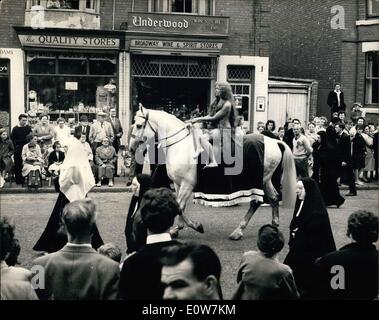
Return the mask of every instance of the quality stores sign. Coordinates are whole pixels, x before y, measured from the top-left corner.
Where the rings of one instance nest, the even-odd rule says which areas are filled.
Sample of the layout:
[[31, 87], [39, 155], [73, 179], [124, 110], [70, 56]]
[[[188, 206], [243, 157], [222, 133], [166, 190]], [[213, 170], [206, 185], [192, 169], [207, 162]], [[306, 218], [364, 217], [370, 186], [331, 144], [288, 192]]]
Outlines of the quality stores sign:
[[91, 37], [73, 36], [51, 35], [26, 35], [18, 34], [19, 38], [22, 45], [26, 47], [30, 46], [43, 47], [45, 46], [50, 47], [80, 48], [103, 49], [118, 49], [120, 46], [120, 39], [116, 38], [100, 37]]

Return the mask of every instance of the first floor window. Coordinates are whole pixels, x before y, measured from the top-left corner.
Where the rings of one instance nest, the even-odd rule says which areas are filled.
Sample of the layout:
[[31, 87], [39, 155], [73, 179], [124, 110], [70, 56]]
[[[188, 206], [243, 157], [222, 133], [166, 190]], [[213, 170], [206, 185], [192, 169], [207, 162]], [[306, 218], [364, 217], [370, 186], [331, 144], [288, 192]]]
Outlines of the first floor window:
[[171, 12], [176, 12], [191, 13], [192, 11], [192, 0], [172, 0], [171, 5]]
[[379, 104], [379, 52], [367, 52], [366, 75], [366, 104]]
[[149, 12], [162, 12], [183, 13], [190, 13], [202, 15], [214, 15], [214, 0], [149, 0]]

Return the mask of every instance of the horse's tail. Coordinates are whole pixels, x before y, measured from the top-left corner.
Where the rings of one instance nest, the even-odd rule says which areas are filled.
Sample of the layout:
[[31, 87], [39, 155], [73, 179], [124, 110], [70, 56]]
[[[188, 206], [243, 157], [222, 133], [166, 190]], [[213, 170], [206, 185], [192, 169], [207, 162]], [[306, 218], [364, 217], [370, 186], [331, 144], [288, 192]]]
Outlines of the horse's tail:
[[293, 156], [291, 151], [288, 145], [284, 142], [278, 140], [278, 144], [285, 148], [282, 157], [282, 168], [283, 172], [282, 177], [282, 192], [283, 206], [286, 208], [293, 208], [295, 204], [296, 196], [296, 182], [297, 184], [296, 175], [296, 170]]

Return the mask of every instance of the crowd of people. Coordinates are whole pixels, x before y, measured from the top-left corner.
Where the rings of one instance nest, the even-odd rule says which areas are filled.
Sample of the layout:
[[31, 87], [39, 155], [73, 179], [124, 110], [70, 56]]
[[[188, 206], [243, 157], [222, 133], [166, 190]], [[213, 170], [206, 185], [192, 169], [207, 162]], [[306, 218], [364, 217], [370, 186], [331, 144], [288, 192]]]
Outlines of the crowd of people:
[[[79, 139], [87, 154], [97, 186], [101, 186], [105, 180], [111, 188], [114, 183], [114, 177], [117, 173], [118, 155], [121, 144], [120, 140], [123, 134], [123, 129], [120, 121], [116, 116], [116, 109], [106, 110], [97, 114], [97, 122], [89, 124], [88, 117], [82, 114], [79, 125], [71, 129], [67, 124], [64, 118], [58, 118], [56, 127], [50, 124], [48, 115], [44, 114], [40, 115], [39, 121], [35, 121], [35, 116], [32, 120], [28, 114], [19, 114], [19, 124], [13, 128], [10, 135], [5, 128], [0, 129], [0, 188], [4, 185], [5, 181], [15, 179], [16, 184], [25, 185], [30, 188], [37, 188], [41, 186], [44, 179], [52, 179], [55, 185], [59, 176], [60, 166], [64, 160], [67, 149], [67, 141], [73, 136]], [[125, 154], [119, 165], [123, 164], [128, 155]]]
[[[103, 244], [96, 226], [96, 206], [91, 198], [85, 198], [85, 193], [91, 185], [88, 181], [89, 177], [75, 172], [76, 164], [71, 164], [66, 168], [65, 175], [76, 175], [78, 185], [61, 178], [62, 190], [54, 210], [61, 209], [61, 228], [56, 230], [59, 225], [57, 213], [53, 213], [48, 224], [55, 224], [56, 235], [52, 233], [47, 238], [45, 232], [42, 237], [49, 248], [35, 247], [34, 250], [48, 250], [49, 253], [34, 260], [30, 271], [15, 265], [20, 248], [15, 237], [14, 226], [6, 216], [0, 217], [1, 256], [1, 299], [54, 300], [88, 299], [95, 300], [121, 299], [128, 300], [218, 300], [224, 299], [221, 283], [222, 264], [216, 252], [209, 246], [197, 243], [189, 243], [172, 239], [169, 231], [181, 210], [172, 191], [166, 188], [149, 188], [148, 183], [143, 186], [136, 181], [134, 191], [137, 201], [131, 203], [130, 212], [136, 215], [132, 227], [126, 226], [126, 237], [129, 255], [122, 261], [120, 248], [112, 243]], [[297, 187], [297, 200], [289, 230], [289, 251], [283, 263], [276, 258], [285, 245], [285, 237], [277, 227], [270, 225], [263, 225], [258, 232], [256, 249], [243, 254], [236, 276], [236, 285], [232, 300], [346, 299], [378, 299], [378, 252], [374, 243], [378, 240], [378, 216], [366, 210], [356, 211], [349, 216], [347, 224], [347, 234], [353, 241], [337, 251], [327, 210], [317, 184], [311, 177], [300, 178]], [[335, 265], [343, 269], [343, 280], [334, 285]], [[40, 277], [42, 273], [44, 278], [31, 284], [33, 277]], [[139, 244], [134, 236], [141, 231]], [[43, 272], [32, 273], [42, 268]], [[41, 238], [37, 244], [41, 246]]]
[[299, 119], [291, 119], [276, 131], [276, 123], [272, 120], [268, 120], [266, 124], [261, 122], [257, 124], [257, 132], [275, 139], [279, 139], [285, 142], [292, 149], [298, 177], [311, 177], [318, 182], [324, 200], [327, 206], [335, 205], [339, 207], [346, 201], [340, 193], [339, 186], [344, 184], [349, 186], [349, 191], [345, 196], [357, 196], [357, 190], [356, 185], [363, 185], [367, 183], [373, 183], [378, 181], [378, 127], [373, 123], [367, 123], [364, 117], [360, 116], [348, 122], [344, 111], [339, 111], [330, 121], [325, 117], [316, 117], [304, 127]]
[[[98, 121], [91, 126], [84, 117], [74, 131], [74, 136], [65, 126], [64, 119], [59, 119], [57, 128], [48, 129], [49, 123], [41, 118], [40, 128], [27, 126], [27, 115], [19, 115], [20, 124], [12, 130], [11, 139], [1, 131], [2, 171], [13, 163], [3, 159], [14, 159], [14, 171], [18, 183], [26, 176], [33, 181], [42, 169], [50, 142], [54, 148], [48, 153], [48, 171], [55, 176], [55, 186], [59, 194], [45, 229], [32, 250], [44, 253], [33, 262], [31, 270], [15, 267], [20, 248], [14, 236], [14, 226], [4, 215], [0, 219], [1, 299], [84, 299], [101, 300], [112, 299], [135, 300], [224, 300], [221, 282], [222, 264], [216, 252], [207, 245], [175, 240], [171, 232], [176, 218], [183, 214], [171, 189], [154, 185], [154, 178], [144, 174], [134, 174], [130, 183], [133, 194], [125, 222], [126, 259], [122, 260], [121, 250], [112, 243], [104, 244], [96, 223], [96, 205], [88, 196], [89, 191], [106, 179], [111, 187], [123, 130], [112, 109], [109, 115], [103, 112], [98, 114]], [[282, 263], [277, 259], [286, 242], [284, 235], [275, 225], [264, 225], [259, 230], [255, 250], [246, 252], [241, 258], [232, 300], [314, 299], [378, 299], [378, 251], [374, 243], [378, 240], [378, 216], [370, 211], [358, 210], [348, 217], [346, 234], [353, 242], [337, 250], [327, 207], [333, 205], [339, 207], [345, 202], [339, 191], [339, 184], [347, 184], [350, 190], [347, 196], [357, 196], [356, 184], [378, 179], [378, 131], [374, 124], [368, 123], [360, 116], [351, 123], [346, 121], [344, 112], [333, 113], [330, 123], [325, 117], [317, 117], [304, 128], [299, 119], [292, 119], [276, 131], [275, 121], [270, 120], [257, 126], [258, 133], [286, 142], [293, 152], [298, 179], [296, 190], [297, 198], [289, 228], [288, 253]], [[194, 117], [193, 122], [215, 121], [227, 117], [229, 126], [241, 126], [233, 105], [224, 103], [219, 111], [204, 117]], [[43, 285], [31, 285], [31, 277], [42, 276], [31, 273], [37, 268], [43, 268]], [[334, 281], [336, 264], [343, 269], [343, 282]], [[280, 181], [274, 173], [273, 184], [280, 193]], [[337, 93], [337, 102], [341, 101], [341, 95]]]

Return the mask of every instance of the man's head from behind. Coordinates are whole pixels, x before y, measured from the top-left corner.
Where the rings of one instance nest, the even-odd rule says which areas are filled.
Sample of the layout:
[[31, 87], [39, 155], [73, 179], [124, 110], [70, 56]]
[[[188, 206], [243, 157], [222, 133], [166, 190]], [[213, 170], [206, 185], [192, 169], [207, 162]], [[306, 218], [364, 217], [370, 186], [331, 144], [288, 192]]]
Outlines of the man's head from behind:
[[0, 218], [0, 238], [1, 242], [0, 249], [0, 261], [6, 260], [5, 259], [11, 250], [12, 244], [14, 240], [14, 227], [7, 217], [3, 216], [1, 217]]
[[348, 219], [348, 226], [347, 235], [358, 243], [363, 244], [370, 244], [376, 242], [378, 239], [378, 226], [379, 220], [378, 216], [371, 212], [364, 210], [360, 210], [351, 214]]
[[173, 192], [166, 188], [160, 188], [156, 189], [152, 189], [146, 192], [143, 197], [141, 203], [141, 217], [150, 234], [157, 234], [167, 232], [172, 226], [174, 222], [176, 216], [180, 214], [181, 210], [179, 205], [175, 198]]
[[62, 220], [66, 230], [68, 234], [68, 238], [69, 242], [74, 241], [78, 243], [86, 243], [90, 242], [91, 237], [95, 223], [96, 207], [93, 201], [89, 199], [80, 200], [74, 201], [66, 205], [63, 211]]
[[191, 244], [179, 244], [174, 246], [168, 247], [163, 249], [161, 262], [162, 266], [161, 280], [165, 287], [163, 299], [172, 300], [215, 300], [222, 299], [222, 294], [220, 285], [221, 265], [220, 261], [216, 253], [209, 247], [205, 245]]

